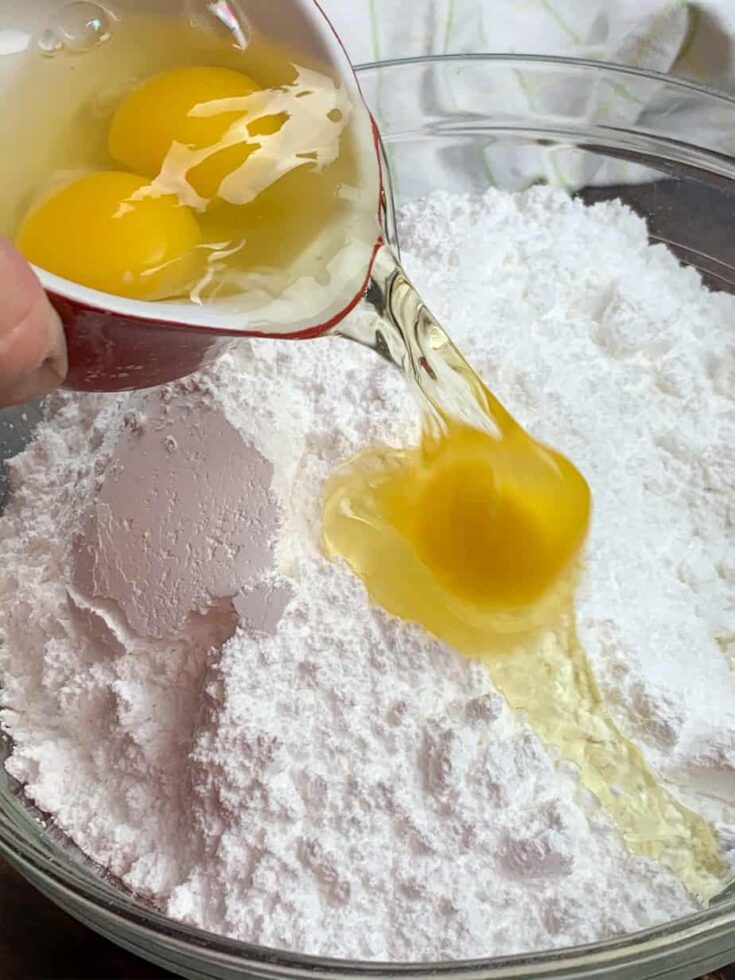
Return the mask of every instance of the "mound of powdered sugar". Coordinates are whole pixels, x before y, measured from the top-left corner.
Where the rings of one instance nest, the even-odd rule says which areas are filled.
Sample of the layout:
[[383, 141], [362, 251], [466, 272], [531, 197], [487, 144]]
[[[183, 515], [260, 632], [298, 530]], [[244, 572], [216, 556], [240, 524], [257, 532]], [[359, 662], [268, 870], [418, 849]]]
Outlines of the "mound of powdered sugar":
[[[15, 743], [8, 767], [34, 801], [90, 856], [173, 917], [240, 939], [330, 956], [428, 960], [501, 954], [589, 941], [668, 920], [694, 908], [681, 884], [657, 864], [630, 855], [604, 813], [495, 691], [485, 668], [373, 607], [355, 577], [319, 553], [319, 511], [322, 482], [336, 464], [376, 439], [397, 444], [416, 436], [416, 413], [399, 378], [371, 352], [332, 337], [307, 343], [247, 342], [197, 377], [159, 390], [116, 396], [56, 396], [30, 448], [11, 464], [12, 498], [0, 523], [0, 667], [3, 725]], [[735, 468], [735, 299], [710, 293], [661, 246], [649, 247], [642, 221], [615, 202], [588, 208], [556, 191], [537, 188], [523, 194], [466, 199], [439, 195], [403, 210], [405, 265], [472, 362], [523, 425], [573, 458], [590, 481], [596, 506], [578, 612], [579, 633], [617, 719], [671, 790], [718, 826], [725, 850], [735, 834], [735, 699], [730, 648], [735, 634], [735, 564], [731, 556]]]

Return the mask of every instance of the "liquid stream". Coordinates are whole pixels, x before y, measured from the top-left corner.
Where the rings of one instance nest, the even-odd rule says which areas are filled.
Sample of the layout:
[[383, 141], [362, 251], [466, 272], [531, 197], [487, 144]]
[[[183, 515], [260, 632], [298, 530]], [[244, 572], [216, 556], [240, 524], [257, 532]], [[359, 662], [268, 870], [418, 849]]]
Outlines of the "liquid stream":
[[[484, 661], [498, 690], [549, 747], [578, 769], [580, 784], [596, 798], [632, 853], [658, 862], [679, 878], [691, 894], [706, 904], [728, 885], [718, 838], [709, 822], [680, 803], [658, 780], [648, 767], [639, 749], [620, 731], [605, 704], [576, 631], [573, 603], [575, 567], [538, 603], [511, 613], [494, 609], [479, 616], [437, 585], [434, 575], [392, 519], [380, 490], [394, 471], [409, 479], [422, 460], [410, 451], [379, 447], [348, 461], [327, 483], [324, 505], [324, 542], [327, 555], [344, 558], [364, 581], [372, 597], [394, 615], [419, 623], [461, 652]], [[419, 398], [429, 439], [438, 439], [459, 420], [484, 432], [516, 432], [517, 425], [477, 377], [420, 298], [391, 252], [386, 247], [378, 258], [368, 299], [379, 317], [342, 328], [343, 334], [377, 351], [403, 372]]]

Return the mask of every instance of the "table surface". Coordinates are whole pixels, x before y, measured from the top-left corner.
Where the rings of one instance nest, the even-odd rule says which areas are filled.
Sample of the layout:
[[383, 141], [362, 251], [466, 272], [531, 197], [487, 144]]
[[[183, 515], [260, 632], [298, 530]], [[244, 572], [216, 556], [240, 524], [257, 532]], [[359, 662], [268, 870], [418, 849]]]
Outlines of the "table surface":
[[3, 980], [168, 980], [172, 975], [137, 958], [97, 935], [56, 907], [0, 859], [0, 973]]

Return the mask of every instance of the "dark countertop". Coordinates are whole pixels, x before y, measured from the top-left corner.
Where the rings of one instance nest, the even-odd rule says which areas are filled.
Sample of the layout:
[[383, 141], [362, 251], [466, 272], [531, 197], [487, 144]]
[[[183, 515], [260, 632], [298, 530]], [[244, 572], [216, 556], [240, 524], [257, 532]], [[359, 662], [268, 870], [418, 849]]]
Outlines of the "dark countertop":
[[3, 980], [169, 980], [172, 975], [135, 957], [94, 933], [55, 906], [0, 859], [0, 974]]

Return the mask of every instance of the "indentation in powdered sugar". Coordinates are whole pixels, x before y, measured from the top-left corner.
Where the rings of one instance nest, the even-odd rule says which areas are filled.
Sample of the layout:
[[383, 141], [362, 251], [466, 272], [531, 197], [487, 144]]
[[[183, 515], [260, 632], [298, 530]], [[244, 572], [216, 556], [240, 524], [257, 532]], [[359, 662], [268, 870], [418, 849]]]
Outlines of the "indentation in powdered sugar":
[[273, 546], [280, 515], [271, 487], [273, 467], [225, 418], [216, 404], [203, 405], [189, 390], [155, 391], [132, 399], [135, 407], [126, 414], [122, 432], [73, 543], [72, 580], [74, 590], [89, 601], [114, 600], [137, 635], [160, 638], [181, 632], [192, 612], [203, 614], [211, 607], [252, 587], [266, 573], [273, 573]]

